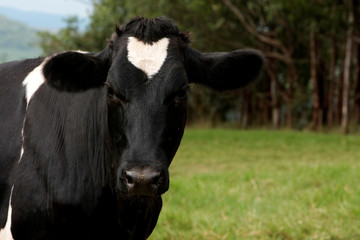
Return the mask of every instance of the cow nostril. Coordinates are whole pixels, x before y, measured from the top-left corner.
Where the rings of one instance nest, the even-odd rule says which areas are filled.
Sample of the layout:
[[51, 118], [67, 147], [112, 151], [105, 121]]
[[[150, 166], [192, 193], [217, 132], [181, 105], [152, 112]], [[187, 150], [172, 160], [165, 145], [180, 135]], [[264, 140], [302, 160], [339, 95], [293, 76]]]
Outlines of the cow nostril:
[[136, 181], [135, 177], [136, 177], [134, 172], [130, 172], [126, 171], [125, 174], [126, 183], [129, 184], [134, 184]]
[[124, 178], [123, 178], [127, 189], [128, 189], [129, 193], [136, 195], [156, 195], [163, 181], [162, 178], [163, 178], [161, 173], [156, 171], [154, 171], [150, 168], [146, 167], [141, 167], [143, 168], [134, 168], [128, 171], [124, 171], [123, 174]]
[[158, 173], [152, 177], [151, 184], [152, 184], [158, 187], [159, 186], [161, 185], [161, 175], [162, 174]]

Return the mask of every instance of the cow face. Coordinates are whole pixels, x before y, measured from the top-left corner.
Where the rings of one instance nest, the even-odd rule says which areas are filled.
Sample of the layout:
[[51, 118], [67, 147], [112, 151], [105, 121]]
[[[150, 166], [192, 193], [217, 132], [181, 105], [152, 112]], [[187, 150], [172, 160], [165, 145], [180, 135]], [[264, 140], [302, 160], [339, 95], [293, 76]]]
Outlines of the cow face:
[[[123, 191], [138, 195], [151, 195], [164, 193], [168, 189], [169, 183], [168, 168], [173, 158], [181, 140], [186, 120], [186, 103], [188, 88], [188, 81], [185, 67], [183, 43], [177, 37], [164, 37], [150, 43], [145, 42], [135, 37], [124, 35], [116, 39], [118, 46], [108, 76], [107, 81], [110, 98], [118, 104], [119, 112], [123, 112], [124, 119], [119, 131], [116, 137], [116, 141], [121, 151], [119, 158], [120, 165], [118, 171], [119, 180], [118, 187]], [[111, 119], [112, 123], [117, 123], [116, 119]]]
[[[259, 52], [252, 50], [239, 50], [227, 53], [201, 53], [189, 47], [189, 41], [186, 35], [179, 32], [178, 28], [169, 20], [164, 18], [147, 19], [137, 18], [119, 28], [113, 36], [107, 48], [95, 56], [86, 55], [87, 60], [88, 78], [86, 85], [90, 87], [103, 87], [107, 93], [109, 132], [111, 136], [116, 168], [116, 188], [123, 194], [128, 195], [155, 196], [166, 192], [169, 186], [169, 177], [168, 168], [176, 152], [183, 134], [186, 120], [186, 101], [190, 83], [200, 83], [218, 90], [224, 90], [240, 88], [256, 78], [261, 70], [263, 63], [263, 57]], [[73, 88], [83, 89], [84, 84], [78, 82], [76, 86], [73, 82], [66, 83], [62, 82], [61, 88], [74, 90]], [[49, 84], [56, 87], [56, 82]]]

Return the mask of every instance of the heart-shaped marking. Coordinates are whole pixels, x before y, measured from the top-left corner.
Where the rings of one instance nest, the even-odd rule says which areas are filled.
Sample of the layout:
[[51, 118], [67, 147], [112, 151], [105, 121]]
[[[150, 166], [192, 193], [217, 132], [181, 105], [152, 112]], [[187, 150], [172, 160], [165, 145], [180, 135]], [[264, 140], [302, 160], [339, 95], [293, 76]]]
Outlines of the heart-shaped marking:
[[169, 43], [169, 38], [163, 38], [151, 44], [148, 44], [141, 41], [134, 37], [129, 37], [128, 40], [127, 51], [128, 49], [128, 60], [136, 67], [144, 72], [150, 80], [160, 70], [167, 56], [167, 50]]

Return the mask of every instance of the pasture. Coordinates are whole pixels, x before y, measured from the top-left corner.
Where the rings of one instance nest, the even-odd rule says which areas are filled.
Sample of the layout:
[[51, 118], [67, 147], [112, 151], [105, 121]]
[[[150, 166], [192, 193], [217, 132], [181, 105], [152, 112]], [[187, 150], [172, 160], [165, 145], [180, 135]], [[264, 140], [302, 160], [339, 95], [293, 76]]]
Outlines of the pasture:
[[149, 239], [153, 240], [170, 239], [205, 240], [231, 239], [317, 239], [321, 240], [360, 239], [360, 136], [345, 136], [334, 134], [318, 134], [305, 132], [275, 131], [257, 130], [253, 131], [188, 129], [185, 133], [181, 146], [170, 168], [171, 185], [169, 190], [163, 197], [164, 203], [157, 226]]

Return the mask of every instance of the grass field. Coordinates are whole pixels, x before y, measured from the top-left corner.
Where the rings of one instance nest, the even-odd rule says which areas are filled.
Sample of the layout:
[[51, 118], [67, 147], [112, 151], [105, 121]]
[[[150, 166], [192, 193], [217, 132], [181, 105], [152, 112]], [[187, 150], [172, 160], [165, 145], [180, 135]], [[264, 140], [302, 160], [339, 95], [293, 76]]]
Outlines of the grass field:
[[201, 239], [211, 240], [220, 239], [310, 239], [345, 240], [360, 239], [360, 136], [353, 136], [275, 131], [199, 130], [190, 129], [186, 132], [179, 150], [170, 168], [171, 185], [169, 191], [163, 196], [164, 204], [157, 226], [150, 238], [151, 240], [172, 239], [196, 240]]

